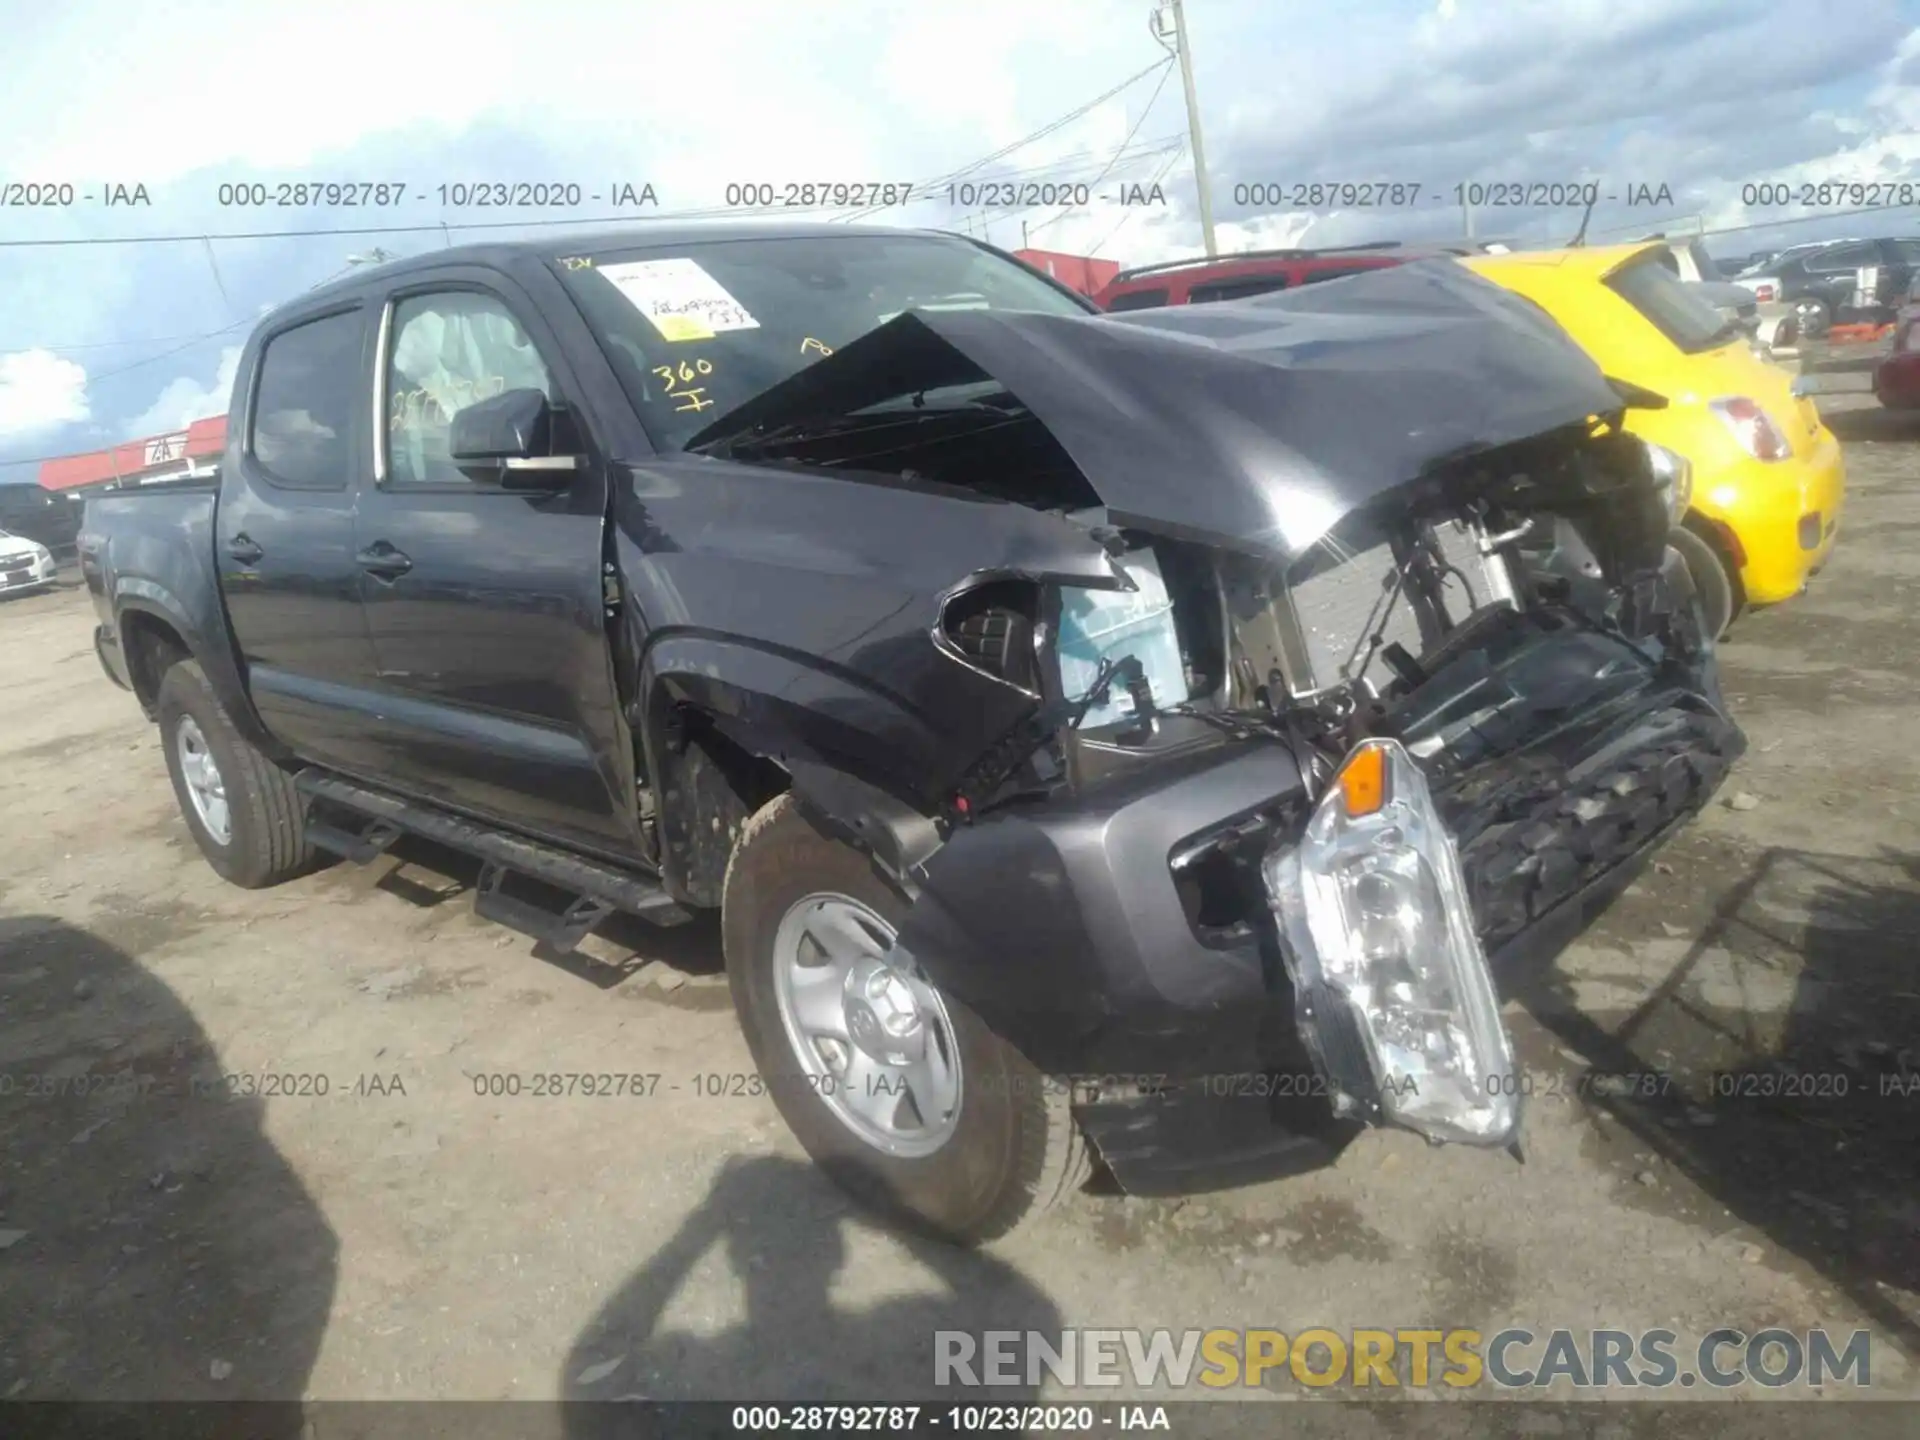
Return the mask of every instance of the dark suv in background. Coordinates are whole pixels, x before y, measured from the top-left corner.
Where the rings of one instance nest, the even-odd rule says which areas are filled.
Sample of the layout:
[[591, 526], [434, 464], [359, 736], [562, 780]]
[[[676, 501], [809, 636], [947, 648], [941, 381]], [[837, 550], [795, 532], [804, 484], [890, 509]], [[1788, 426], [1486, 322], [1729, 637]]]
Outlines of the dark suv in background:
[[1785, 301], [1793, 306], [1803, 334], [1816, 338], [1834, 321], [1892, 321], [1920, 270], [1920, 238], [1843, 239], [1826, 245], [1794, 247], [1745, 270], [1735, 277], [1738, 283], [1752, 290], [1759, 301]]

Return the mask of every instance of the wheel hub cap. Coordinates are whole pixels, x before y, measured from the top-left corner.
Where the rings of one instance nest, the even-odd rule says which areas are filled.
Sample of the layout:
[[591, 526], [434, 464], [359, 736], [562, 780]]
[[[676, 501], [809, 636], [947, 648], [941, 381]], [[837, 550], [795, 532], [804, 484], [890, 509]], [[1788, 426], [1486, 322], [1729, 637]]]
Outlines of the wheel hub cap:
[[224, 846], [231, 841], [231, 817], [222, 776], [201, 729], [191, 716], [182, 716], [176, 732], [176, 753], [190, 803], [202, 827], [215, 843]]
[[961, 1097], [960, 1063], [952, 1025], [943, 1000], [908, 952], [896, 945], [892, 927], [870, 908], [848, 896], [816, 893], [794, 904], [780, 923], [773, 943], [775, 992], [784, 1032], [807, 1085], [855, 1136], [889, 1154], [910, 1157], [929, 1155], [946, 1143], [957, 1123]]
[[877, 960], [863, 960], [850, 967], [845, 987], [844, 1003], [851, 1040], [866, 1054], [888, 1065], [903, 1065], [923, 1052], [926, 1039], [921, 1009], [910, 985], [886, 964]]

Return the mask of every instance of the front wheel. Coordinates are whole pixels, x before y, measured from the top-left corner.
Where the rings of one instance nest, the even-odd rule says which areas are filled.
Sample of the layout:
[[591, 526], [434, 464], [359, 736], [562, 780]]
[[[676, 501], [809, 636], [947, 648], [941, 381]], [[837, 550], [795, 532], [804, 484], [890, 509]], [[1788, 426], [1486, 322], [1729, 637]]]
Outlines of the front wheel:
[[304, 809], [291, 776], [238, 731], [196, 661], [183, 659], [166, 670], [158, 690], [157, 709], [166, 761], [179, 806], [196, 843], [212, 868], [228, 881], [245, 888], [260, 888], [293, 877], [311, 866], [315, 853], [304, 837]]
[[864, 856], [817, 830], [789, 795], [761, 809], [744, 828], [728, 869], [721, 903], [724, 946], [732, 996], [753, 1058], [787, 1124], [821, 1168], [856, 1197], [914, 1227], [955, 1243], [972, 1244], [1001, 1236], [1078, 1188], [1091, 1160], [1062, 1093], [956, 998], [943, 992], [895, 941], [908, 903], [878, 877]]
[[1703, 628], [1708, 637], [1717, 640], [1726, 632], [1740, 609], [1736, 580], [1713, 545], [1693, 530], [1683, 525], [1674, 527], [1669, 533], [1668, 542], [1684, 561], [1701, 607]]

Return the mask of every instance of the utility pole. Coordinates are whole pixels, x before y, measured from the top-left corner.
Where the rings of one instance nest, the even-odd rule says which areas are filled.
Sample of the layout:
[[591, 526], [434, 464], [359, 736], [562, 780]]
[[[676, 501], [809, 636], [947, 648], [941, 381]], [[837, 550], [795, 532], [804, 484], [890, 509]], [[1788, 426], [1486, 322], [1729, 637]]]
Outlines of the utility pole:
[[1205, 252], [1210, 258], [1217, 255], [1210, 187], [1205, 160], [1201, 126], [1185, 26], [1182, 0], [1167, 0], [1167, 8], [1153, 10], [1150, 20], [1150, 29], [1155, 38], [1177, 58], [1181, 72], [1189, 130], [1189, 146], [1193, 161]]

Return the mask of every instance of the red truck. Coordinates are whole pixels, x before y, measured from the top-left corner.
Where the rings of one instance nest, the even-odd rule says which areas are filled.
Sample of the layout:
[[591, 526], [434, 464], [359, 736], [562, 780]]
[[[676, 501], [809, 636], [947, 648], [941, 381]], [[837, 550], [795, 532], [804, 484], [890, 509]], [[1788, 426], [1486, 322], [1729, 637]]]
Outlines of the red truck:
[[1328, 249], [1286, 249], [1240, 252], [1227, 257], [1198, 257], [1123, 270], [1093, 297], [1101, 309], [1113, 312], [1240, 299], [1398, 264], [1412, 257], [1392, 246], [1376, 244]]

